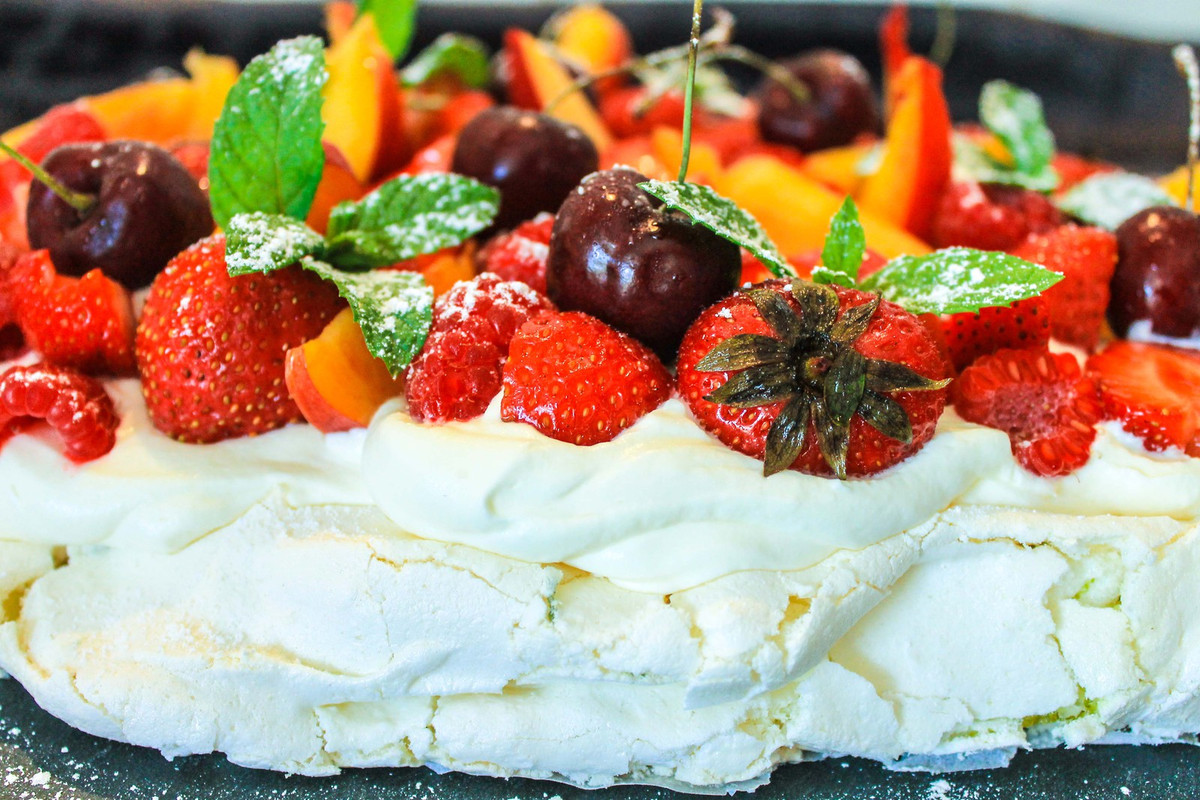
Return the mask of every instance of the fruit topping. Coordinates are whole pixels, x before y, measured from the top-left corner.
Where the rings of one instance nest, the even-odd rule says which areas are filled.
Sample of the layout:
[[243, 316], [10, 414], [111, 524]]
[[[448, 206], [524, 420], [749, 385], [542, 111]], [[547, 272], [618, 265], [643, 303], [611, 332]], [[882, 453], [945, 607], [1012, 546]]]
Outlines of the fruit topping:
[[1082, 372], [1075, 357], [1069, 354], [1055, 354], [1042, 350], [1003, 350], [980, 359], [963, 371], [951, 388], [951, 398], [958, 413], [966, 420], [1004, 431], [1008, 434], [1013, 455], [1024, 468], [1042, 477], [1055, 477], [1069, 474], [1087, 463], [1101, 413], [1094, 381]]
[[136, 351], [143, 392], [151, 419], [159, 430], [180, 441], [203, 443], [266, 432], [303, 418], [285, 385], [285, 358], [287, 351], [316, 336], [344, 306], [334, 286], [297, 267], [232, 278], [227, 271], [224, 234], [197, 242], [174, 258], [152, 284], [137, 331]]
[[432, 325], [424, 347], [409, 369], [405, 391], [411, 416], [426, 423], [469, 419], [481, 415], [501, 387], [501, 370], [515, 332], [525, 321], [539, 313], [552, 310], [553, 306], [545, 296], [523, 283], [503, 280], [495, 275], [485, 273], [470, 281], [459, 283], [435, 302]]
[[1034, 262], [1062, 275], [1063, 279], [1043, 294], [1048, 307], [1052, 335], [1062, 342], [1089, 350], [1094, 349], [1099, 340], [1109, 302], [1109, 284], [1117, 261], [1118, 243], [1113, 234], [1100, 228], [1066, 225], [1042, 233], [1034, 233], [1012, 251], [1015, 256]]
[[505, 280], [522, 281], [540, 292], [546, 292], [546, 275], [550, 240], [555, 218], [552, 214], [544, 213], [522, 224], [511, 231], [494, 237], [479, 254], [479, 260], [483, 271], [494, 273]]
[[125, 288], [96, 268], [77, 278], [57, 274], [48, 251], [38, 250], [21, 256], [9, 272], [8, 285], [12, 300], [15, 319], [28, 345], [40, 353], [47, 362], [91, 373], [131, 374], [135, 367], [133, 346], [134, 318], [130, 296]]
[[1103, 351], [1088, 358], [1087, 369], [1097, 380], [1106, 416], [1120, 420], [1125, 430], [1140, 438], [1148, 449], [1155, 451], [1177, 448], [1194, 457], [1200, 457], [1200, 355], [1188, 350], [1145, 343], [1114, 342]]
[[28, 366], [12, 366], [0, 375], [0, 443], [35, 420], [45, 420], [61, 437], [65, 454], [76, 463], [93, 460], [109, 452], [115, 444], [119, 418], [112, 401], [99, 381], [66, 367], [39, 364]]
[[805, 152], [848, 144], [861, 135], [877, 132], [880, 121], [879, 109], [869, 75], [858, 59], [844, 52], [826, 49], [813, 51], [784, 62], [783, 66], [808, 88], [808, 102], [800, 102], [788, 87], [768, 77], [757, 92], [759, 104], [759, 127], [764, 139], [790, 145]]
[[766, 476], [790, 468], [815, 475], [862, 476], [877, 473], [917, 452], [932, 437], [945, 402], [950, 367], [921, 322], [898, 306], [861, 290], [776, 279], [732, 296], [705, 310], [689, 330], [681, 346], [678, 368], [679, 392], [703, 427], [732, 448], [763, 460]]
[[543, 314], [523, 324], [513, 338], [503, 373], [502, 419], [512, 422], [527, 422], [545, 435], [558, 440], [584, 446], [607, 442], [660, 405], [670, 393], [671, 377], [656, 356], [640, 342], [581, 312]]
[[1049, 342], [1051, 334], [1051, 320], [1045, 295], [1025, 299], [1008, 306], [986, 307], [974, 313], [961, 313], [948, 316], [942, 323], [945, 341], [950, 358], [956, 369], [960, 371], [982, 356], [1004, 349], [1041, 349]]
[[497, 229], [509, 229], [543, 211], [554, 212], [583, 177], [596, 170], [598, 163], [597, 149], [580, 128], [545, 115], [508, 106], [501, 106], [482, 112], [463, 128], [452, 161], [452, 171], [474, 178], [499, 190], [501, 194], [501, 207], [494, 224]]
[[626, 167], [591, 174], [567, 197], [558, 213], [550, 244], [547, 278], [548, 294], [561, 309], [584, 311], [629, 334], [651, 347], [665, 361], [671, 361], [682, 336], [698, 312], [735, 289], [742, 269], [739, 247], [678, 212], [669, 209], [638, 186], [646, 177]]
[[28, 238], [33, 249], [48, 248], [55, 267], [64, 274], [78, 276], [97, 268], [130, 289], [146, 286], [171, 257], [193, 242], [213, 232], [213, 222], [207, 198], [192, 175], [176, 158], [154, 145], [128, 141], [65, 145], [51, 152], [42, 162], [42, 168], [67, 188], [93, 197], [86, 211], [71, 206], [43, 183], [35, 180], [30, 189], [27, 211]]
[[985, 250], [1008, 251], [1016, 247], [1032, 233], [1042, 233], [1063, 224], [1066, 218], [1045, 196], [1036, 191], [999, 184], [981, 184], [971, 181], [955, 181], [950, 184], [941, 198], [933, 218], [931, 233], [932, 242], [938, 247], [963, 246]]
[[1200, 335], [1200, 217], [1187, 209], [1159, 206], [1135, 214], [1117, 229], [1118, 257], [1111, 284], [1112, 299], [1108, 309], [1108, 319], [1117, 335], [1125, 336], [1135, 322], [1147, 321], [1151, 332], [1160, 336], [1186, 339]]

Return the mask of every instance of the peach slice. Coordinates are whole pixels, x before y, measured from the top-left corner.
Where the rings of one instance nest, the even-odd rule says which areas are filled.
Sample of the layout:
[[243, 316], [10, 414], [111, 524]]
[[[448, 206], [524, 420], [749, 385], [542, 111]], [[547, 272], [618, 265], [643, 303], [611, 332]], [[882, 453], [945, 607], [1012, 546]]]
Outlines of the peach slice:
[[[772, 155], [755, 155], [739, 160], [724, 171], [714, 188], [752, 214], [763, 226], [784, 254], [794, 254], [822, 247], [831, 219], [841, 206], [844, 196], [829, 189], [800, 170]], [[924, 254], [930, 251], [929, 245], [896, 225], [863, 209], [860, 214], [868, 246], [888, 259], [902, 254]]]
[[[572, 80], [565, 68], [554, 58], [547, 45], [526, 31], [519, 29], [509, 29], [504, 36], [504, 55], [509, 71], [510, 91], [514, 103], [541, 111], [571, 85]], [[612, 137], [595, 108], [583, 92], [574, 92], [555, 104], [550, 115], [578, 126], [591, 138], [598, 151], [603, 151], [611, 141]]]
[[[672, 179], [677, 176], [682, 158], [683, 137], [681, 131], [660, 125], [651, 132], [651, 141], [654, 155], [667, 171]], [[688, 179], [697, 183], [712, 184], [720, 175], [723, 170], [721, 157], [715, 148], [695, 138], [692, 143], [689, 159]]]
[[383, 363], [370, 354], [351, 310], [347, 308], [334, 317], [317, 337], [287, 351], [285, 359], [285, 381], [290, 395], [310, 424], [325, 433], [341, 431], [367, 426], [374, 414], [384, 402], [400, 394], [403, 389], [403, 378], [393, 378]]
[[878, 142], [868, 141], [813, 152], [809, 153], [800, 167], [805, 173], [833, 189], [846, 194], [854, 195], [859, 189], [865, 177], [859, 170], [859, 166]]
[[339, 149], [331, 143], [324, 142], [325, 163], [320, 181], [306, 220], [308, 226], [320, 233], [325, 233], [330, 213], [335, 206], [344, 201], [360, 199], [366, 192], [366, 188], [355, 175], [346, 159]]
[[[608, 71], [625, 63], [632, 58], [634, 51], [631, 36], [623, 22], [609, 11], [598, 5], [587, 4], [573, 7], [554, 18], [550, 26], [554, 43], [559, 52], [592, 74]], [[597, 91], [604, 93], [625, 84], [626, 78], [623, 74], [604, 78], [595, 83]]]

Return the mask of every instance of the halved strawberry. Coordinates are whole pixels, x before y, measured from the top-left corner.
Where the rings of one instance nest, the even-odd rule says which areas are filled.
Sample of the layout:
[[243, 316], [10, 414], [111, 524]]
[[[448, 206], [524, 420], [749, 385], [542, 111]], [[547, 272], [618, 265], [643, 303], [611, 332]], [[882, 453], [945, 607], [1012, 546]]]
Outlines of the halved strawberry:
[[975, 313], [961, 313], [949, 315], [941, 323], [947, 349], [956, 369], [961, 371], [979, 357], [1004, 349], [1042, 348], [1050, 341], [1051, 325], [1046, 300], [1041, 296], [1035, 296], [1004, 307], [986, 307]]
[[47, 362], [95, 373], [130, 374], [134, 369], [134, 319], [130, 295], [125, 288], [95, 269], [78, 278], [57, 275], [47, 250], [39, 250], [22, 255], [9, 273], [8, 285], [17, 323], [30, 347], [41, 353]]
[[638, 341], [579, 311], [538, 315], [521, 326], [513, 338], [503, 373], [502, 418], [507, 421], [526, 422], [551, 438], [583, 446], [607, 442], [661, 404], [671, 393], [671, 377], [653, 352]]
[[1054, 477], [1069, 474], [1087, 463], [1101, 413], [1095, 383], [1082, 372], [1076, 359], [1068, 354], [1054, 354], [1043, 348], [1039, 350], [1002, 350], [981, 358], [964, 370], [951, 387], [951, 398], [958, 413], [966, 420], [1004, 431], [1008, 434], [1013, 455], [1022, 466], [1039, 476]]
[[1031, 190], [998, 184], [980, 184], [973, 181], [955, 181], [948, 186], [941, 198], [933, 218], [931, 236], [932, 243], [937, 247], [962, 246], [995, 251], [1008, 251], [1020, 244], [1029, 234], [1049, 230], [1065, 222], [1065, 216], [1044, 196]]
[[1088, 359], [1087, 369], [1097, 380], [1106, 416], [1120, 420], [1125, 430], [1141, 438], [1147, 448], [1155, 452], [1177, 447], [1193, 457], [1200, 457], [1200, 352], [1154, 344], [1117, 341]]
[[1039, 264], [1064, 276], [1062, 280], [1043, 294], [1047, 304], [1053, 336], [1061, 341], [1090, 350], [1098, 344], [1110, 295], [1109, 285], [1116, 265], [1118, 254], [1117, 240], [1114, 234], [1100, 228], [1071, 225], [1065, 225], [1043, 233], [1034, 233], [1012, 251], [1014, 255]]

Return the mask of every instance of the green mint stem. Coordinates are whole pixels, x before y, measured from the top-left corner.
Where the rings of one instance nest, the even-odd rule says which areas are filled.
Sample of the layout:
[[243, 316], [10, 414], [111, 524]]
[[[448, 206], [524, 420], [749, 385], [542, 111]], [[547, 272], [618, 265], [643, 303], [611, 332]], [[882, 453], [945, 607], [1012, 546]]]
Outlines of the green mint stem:
[[24, 155], [4, 142], [0, 140], [0, 150], [6, 153], [32, 174], [34, 178], [43, 184], [62, 200], [76, 210], [81, 216], [85, 216], [93, 210], [98, 200], [97, 196], [90, 194], [78, 192], [70, 189], [54, 178], [47, 172]]
[[1182, 44], [1174, 47], [1173, 56], [1178, 69], [1186, 79], [1188, 88], [1190, 111], [1187, 164], [1188, 178], [1185, 208], [1195, 213], [1196, 209], [1194, 188], [1195, 174], [1200, 146], [1200, 70], [1195, 52], [1191, 46]]
[[679, 182], [685, 182], [689, 164], [690, 157], [696, 64], [700, 41], [703, 0], [694, 0], [691, 34], [688, 49], [688, 65], [685, 92], [682, 153], [678, 177]]

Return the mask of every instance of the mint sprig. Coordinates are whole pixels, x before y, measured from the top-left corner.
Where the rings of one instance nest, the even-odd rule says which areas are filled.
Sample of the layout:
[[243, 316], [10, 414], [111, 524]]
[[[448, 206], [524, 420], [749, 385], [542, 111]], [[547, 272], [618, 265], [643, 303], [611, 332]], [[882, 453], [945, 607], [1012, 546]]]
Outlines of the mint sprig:
[[463, 85], [473, 88], [484, 88], [491, 80], [491, 74], [487, 46], [474, 37], [452, 33], [446, 33], [441, 35], [415, 57], [401, 72], [402, 84], [411, 87], [423, 84], [435, 77], [448, 74], [458, 79]]
[[1004, 145], [1012, 160], [1011, 165], [994, 158], [977, 142], [967, 137], [957, 136], [954, 141], [956, 166], [977, 181], [1016, 185], [1037, 191], [1051, 191], [1058, 187], [1059, 177], [1052, 164], [1055, 153], [1055, 138], [1045, 122], [1041, 101], [1034, 93], [1001, 80], [986, 83], [980, 94], [979, 114], [982, 125]]
[[865, 255], [865, 233], [860, 222], [856, 206], [848, 196], [832, 219], [822, 252], [822, 264], [813, 270], [813, 278], [815, 283], [833, 283], [847, 287], [854, 287]]
[[748, 250], [777, 277], [793, 276], [795, 272], [755, 218], [730, 200], [723, 197], [707, 186], [687, 182], [650, 180], [638, 184], [639, 188], [662, 201], [666, 206], [683, 212], [696, 223], [702, 225], [722, 237]]
[[358, 4], [359, 14], [372, 13], [382, 43], [394, 62], [400, 60], [407, 52], [411, 42], [415, 28], [415, 20], [418, 0], [359, 0]]
[[344, 202], [334, 208], [329, 219], [327, 256], [331, 261], [346, 269], [368, 269], [393, 264], [421, 254], [456, 245], [488, 227], [499, 209], [499, 193], [493, 188], [472, 179], [450, 173], [429, 173], [413, 176], [402, 176], [387, 182], [359, 201]]
[[304, 219], [310, 209], [324, 165], [322, 106], [321, 91], [328, 78], [322, 43], [316, 37], [306, 36], [280, 42], [268, 52], [251, 60], [228, 94], [222, 112], [214, 127], [209, 163], [210, 200], [214, 219], [223, 229], [237, 213], [264, 212]]
[[1176, 205], [1175, 201], [1156, 181], [1140, 175], [1124, 172], [1095, 174], [1082, 181], [1056, 200], [1056, 205], [1062, 210], [1086, 223], [1113, 230], [1135, 214], [1150, 207]]

